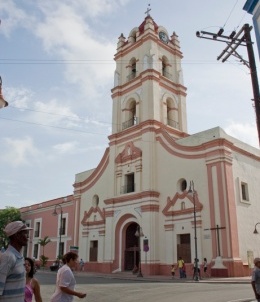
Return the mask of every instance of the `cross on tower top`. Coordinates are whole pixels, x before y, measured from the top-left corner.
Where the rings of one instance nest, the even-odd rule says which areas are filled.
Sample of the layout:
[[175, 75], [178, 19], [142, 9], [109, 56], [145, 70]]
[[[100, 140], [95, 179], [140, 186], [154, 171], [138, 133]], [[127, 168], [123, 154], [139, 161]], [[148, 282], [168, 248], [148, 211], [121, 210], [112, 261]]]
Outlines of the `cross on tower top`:
[[151, 11], [150, 4], [148, 4], [148, 7], [145, 13], [146, 15], [147, 13], [147, 17], [150, 16], [149, 12]]

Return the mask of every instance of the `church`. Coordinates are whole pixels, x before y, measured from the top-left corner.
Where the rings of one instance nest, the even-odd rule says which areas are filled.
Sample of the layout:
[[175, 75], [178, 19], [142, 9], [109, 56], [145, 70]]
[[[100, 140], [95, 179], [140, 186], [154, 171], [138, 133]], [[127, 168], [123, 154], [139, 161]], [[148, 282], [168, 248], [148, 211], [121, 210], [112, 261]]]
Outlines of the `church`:
[[82, 215], [79, 232], [79, 246], [86, 259], [96, 259], [100, 266], [99, 270], [108, 272], [129, 270], [138, 265], [141, 258], [142, 269], [147, 274], [158, 274], [165, 273], [169, 265], [176, 262], [180, 256], [188, 263], [192, 263], [196, 253], [199, 260], [206, 258], [212, 260], [220, 256], [231, 275], [243, 274], [244, 263], [248, 262], [248, 254], [258, 252], [257, 244], [253, 239], [254, 224], [258, 221], [260, 189], [260, 151], [228, 136], [221, 128], [215, 128], [193, 135], [187, 134], [186, 95], [186, 88], [183, 83], [183, 76], [181, 62], [183, 56], [176, 32], [171, 34], [162, 26], [156, 24], [149, 14], [141, 24], [132, 29], [126, 39], [123, 34], [119, 37], [115, 57], [116, 67], [112, 92], [112, 133], [109, 137], [109, 145], [98, 167], [93, 171], [87, 171], [76, 175], [74, 197], [80, 200]]
[[[198, 257], [200, 265], [206, 257], [211, 268], [212, 275], [221, 276], [248, 276], [253, 257], [259, 256], [259, 245], [260, 237], [253, 233], [259, 221], [260, 205], [260, 151], [228, 135], [219, 127], [188, 135], [186, 105], [187, 89], [183, 83], [182, 60], [183, 56], [177, 34], [156, 23], [148, 12], [143, 22], [131, 30], [126, 38], [122, 33], [118, 39], [115, 57], [116, 67], [114, 74], [114, 86], [112, 90], [112, 132], [109, 138], [109, 144], [99, 164], [95, 169], [76, 174], [73, 194], [70, 198], [77, 209], [73, 224], [74, 244], [79, 247], [79, 255], [87, 264], [87, 270], [106, 273], [129, 271], [147, 275], [169, 275], [171, 265], [182, 256], [191, 274], [194, 259]], [[24, 211], [23, 216], [32, 222], [33, 210], [29, 214]], [[46, 203], [46, 208], [54, 206], [50, 203]]]

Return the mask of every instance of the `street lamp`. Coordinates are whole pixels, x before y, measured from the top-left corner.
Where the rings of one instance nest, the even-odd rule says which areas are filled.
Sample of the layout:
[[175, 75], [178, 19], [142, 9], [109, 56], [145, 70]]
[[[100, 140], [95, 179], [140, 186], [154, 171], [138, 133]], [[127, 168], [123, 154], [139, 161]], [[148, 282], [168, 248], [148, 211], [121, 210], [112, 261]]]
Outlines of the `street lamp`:
[[2, 79], [0, 75], [0, 109], [8, 106], [8, 102], [4, 100], [2, 93]]
[[56, 210], [57, 206], [60, 207], [60, 221], [59, 236], [59, 258], [60, 260], [62, 256], [61, 249], [61, 241], [62, 229], [62, 225], [63, 215], [62, 206], [60, 204], [56, 204], [58, 205], [55, 205], [54, 212], [52, 214], [53, 216], [57, 216], [58, 214]]
[[260, 222], [259, 222], [255, 224], [255, 228], [253, 232], [254, 234], [258, 234], [258, 232], [256, 227], [259, 223], [260, 225]]
[[193, 207], [194, 221], [194, 232], [195, 250], [195, 281], [199, 281], [198, 274], [198, 260], [197, 243], [197, 234], [196, 217], [196, 204], [195, 199], [196, 191], [194, 189], [194, 182], [192, 181], [190, 181], [190, 184], [188, 192], [190, 194], [192, 194], [193, 200], [194, 209]]
[[144, 235], [142, 231], [142, 228], [139, 226], [138, 225], [136, 232], [135, 231], [135, 236], [138, 237], [139, 241], [139, 270], [137, 276], [138, 277], [143, 277], [141, 269], [141, 237], [145, 236]]

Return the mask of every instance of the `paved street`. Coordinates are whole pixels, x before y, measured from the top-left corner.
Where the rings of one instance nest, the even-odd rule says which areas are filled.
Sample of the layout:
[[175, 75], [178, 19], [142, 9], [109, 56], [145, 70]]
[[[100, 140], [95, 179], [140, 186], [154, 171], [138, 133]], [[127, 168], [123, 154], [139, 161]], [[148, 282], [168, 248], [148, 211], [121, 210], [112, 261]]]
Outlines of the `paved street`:
[[[190, 280], [180, 281], [179, 279], [173, 280], [169, 277], [157, 278], [138, 278], [129, 274], [103, 275], [99, 275], [88, 273], [76, 273], [77, 284], [76, 288], [78, 291], [87, 292], [87, 298], [83, 299], [74, 298], [74, 301], [103, 302], [107, 301], [120, 302], [141, 301], [158, 302], [171, 302], [173, 301], [186, 302], [245, 302], [254, 301], [249, 278], [240, 280], [229, 279], [223, 280], [207, 279], [197, 282]], [[44, 272], [38, 272], [36, 276], [41, 284], [42, 297], [44, 302], [49, 300], [55, 288], [55, 283], [56, 273]]]

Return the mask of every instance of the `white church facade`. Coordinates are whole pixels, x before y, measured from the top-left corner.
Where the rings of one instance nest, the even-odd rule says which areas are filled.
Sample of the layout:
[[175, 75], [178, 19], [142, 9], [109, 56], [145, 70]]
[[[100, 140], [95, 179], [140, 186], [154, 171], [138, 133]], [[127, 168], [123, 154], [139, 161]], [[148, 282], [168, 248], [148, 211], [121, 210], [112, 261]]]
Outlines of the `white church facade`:
[[196, 255], [201, 262], [205, 256], [214, 268], [216, 258], [222, 262], [219, 272], [229, 276], [246, 276], [251, 265], [252, 257], [259, 256], [259, 240], [253, 232], [255, 225], [260, 219], [260, 151], [229, 136], [219, 127], [191, 135], [187, 133], [186, 90], [183, 81], [181, 61], [182, 57], [178, 37], [174, 32], [171, 36], [164, 27], [156, 24], [149, 14], [140, 26], [133, 28], [126, 39], [123, 34], [119, 37], [115, 57], [116, 67], [112, 92], [112, 133], [109, 137], [109, 145], [96, 169], [76, 174], [74, 186], [74, 198], [80, 205], [79, 239], [80, 255], [88, 264], [88, 269], [101, 272], [117, 272], [131, 270], [140, 267], [145, 274], [169, 274], [170, 265], [177, 262], [178, 257], [182, 257], [186, 263], [192, 263]]
[[109, 138], [109, 145], [97, 167], [92, 170], [80, 173], [75, 176], [74, 191], [72, 195], [21, 208], [22, 216], [26, 223], [34, 228], [25, 254], [40, 260], [41, 250], [39, 239], [47, 236], [52, 240], [45, 248], [45, 253], [49, 260], [49, 265], [60, 255], [71, 249], [79, 251], [79, 257], [85, 261], [86, 270], [107, 273], [129, 271], [140, 271], [145, 275], [170, 275], [170, 268], [181, 256], [186, 263], [187, 274], [191, 276], [194, 257], [198, 258], [201, 265], [203, 258], [207, 258], [211, 275], [220, 276], [248, 276], [252, 265], [252, 258], [260, 256], [260, 235], [252, 234], [260, 219], [260, 150], [231, 137], [218, 127], [189, 136], [187, 128], [186, 99], [186, 87], [184, 86], [181, 61], [182, 55], [178, 38], [174, 32], [171, 36], [165, 28], [156, 24], [149, 14], [140, 26], [133, 28], [126, 39], [122, 33], [118, 40], [115, 57], [116, 67], [112, 92], [112, 132]]

